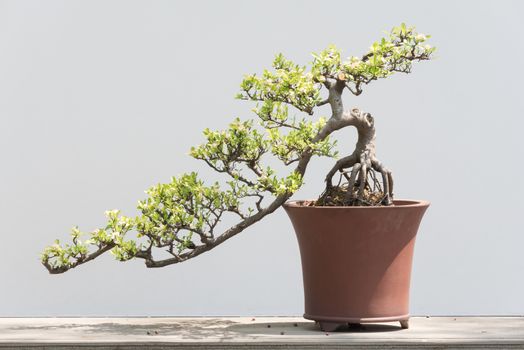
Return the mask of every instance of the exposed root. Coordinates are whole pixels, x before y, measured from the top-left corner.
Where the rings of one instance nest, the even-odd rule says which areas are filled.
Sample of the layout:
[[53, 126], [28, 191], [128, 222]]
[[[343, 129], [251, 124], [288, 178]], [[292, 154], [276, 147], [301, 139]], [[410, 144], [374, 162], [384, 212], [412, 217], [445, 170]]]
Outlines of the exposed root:
[[[389, 193], [384, 190], [373, 169], [369, 169], [362, 171], [360, 164], [356, 164], [351, 171], [351, 175], [348, 177], [347, 172], [342, 172], [338, 184], [334, 186], [326, 186], [325, 190], [316, 201], [308, 203], [309, 206], [380, 206], [393, 205]], [[348, 182], [341, 183], [344, 177]], [[356, 180], [357, 172], [359, 176]], [[386, 185], [389, 183], [386, 180]], [[351, 187], [351, 193], [349, 190]]]
[[364, 189], [361, 199], [355, 195], [359, 188], [354, 189], [354, 195], [349, 201], [347, 196], [348, 190], [347, 183], [340, 186], [335, 186], [326, 189], [322, 195], [315, 201], [308, 204], [311, 206], [377, 206], [386, 205], [383, 203], [384, 195], [382, 192], [375, 192]]
[[[355, 150], [351, 155], [339, 159], [327, 174], [325, 180], [327, 186], [323, 194], [311, 205], [324, 206], [382, 206], [393, 205], [393, 180], [391, 172], [375, 157], [375, 136], [374, 119], [370, 114], [355, 108], [349, 113], [355, 122], [355, 126], [358, 131], [358, 138]], [[337, 171], [341, 174], [338, 185], [334, 186], [332, 180]], [[343, 177], [347, 182], [341, 184]]]

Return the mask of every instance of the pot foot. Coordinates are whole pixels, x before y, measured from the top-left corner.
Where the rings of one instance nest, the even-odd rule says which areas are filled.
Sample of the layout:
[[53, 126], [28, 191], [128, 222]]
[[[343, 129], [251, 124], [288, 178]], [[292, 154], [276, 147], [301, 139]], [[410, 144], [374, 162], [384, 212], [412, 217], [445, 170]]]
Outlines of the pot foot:
[[409, 327], [409, 320], [401, 320], [399, 321], [402, 329], [408, 329]]
[[319, 321], [320, 329], [323, 331], [327, 332], [331, 332], [336, 330], [341, 326], [345, 325], [346, 324], [335, 322], [333, 322]]

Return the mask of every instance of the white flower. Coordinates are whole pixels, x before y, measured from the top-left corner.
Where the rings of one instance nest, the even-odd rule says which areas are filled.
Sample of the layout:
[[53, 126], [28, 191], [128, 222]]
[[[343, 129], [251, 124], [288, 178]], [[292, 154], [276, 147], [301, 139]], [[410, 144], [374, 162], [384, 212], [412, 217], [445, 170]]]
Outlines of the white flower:
[[415, 39], [418, 41], [422, 41], [426, 40], [426, 35], [422, 34], [418, 34]]

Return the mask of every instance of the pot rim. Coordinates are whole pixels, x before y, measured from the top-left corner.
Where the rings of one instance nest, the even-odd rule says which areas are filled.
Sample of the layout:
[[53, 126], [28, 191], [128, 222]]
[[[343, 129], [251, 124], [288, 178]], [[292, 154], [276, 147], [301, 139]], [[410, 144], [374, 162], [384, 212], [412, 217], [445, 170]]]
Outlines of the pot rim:
[[290, 200], [284, 203], [282, 207], [289, 208], [301, 208], [309, 210], [313, 209], [320, 210], [340, 209], [361, 210], [382, 210], [387, 209], [389, 210], [400, 209], [408, 207], [428, 207], [431, 203], [428, 201], [422, 200], [408, 199], [397, 199], [393, 200], [395, 206], [305, 206], [301, 204], [307, 201], [314, 201], [312, 200]]

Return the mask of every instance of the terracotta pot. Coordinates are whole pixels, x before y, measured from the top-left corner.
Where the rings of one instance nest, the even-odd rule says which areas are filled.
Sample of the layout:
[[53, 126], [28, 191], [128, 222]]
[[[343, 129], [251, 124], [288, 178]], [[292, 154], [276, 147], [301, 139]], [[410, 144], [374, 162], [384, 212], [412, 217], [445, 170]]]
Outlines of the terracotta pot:
[[301, 201], [290, 201], [283, 205], [292, 222], [298, 240], [302, 262], [305, 304], [304, 318], [319, 321], [322, 330], [333, 330], [343, 324], [374, 322], [401, 321], [402, 328], [408, 328], [409, 310], [409, 295], [412, 260], [416, 234], [424, 213], [429, 206], [429, 202], [409, 200], [394, 200], [394, 206], [382, 207], [315, 207], [303, 206]]

